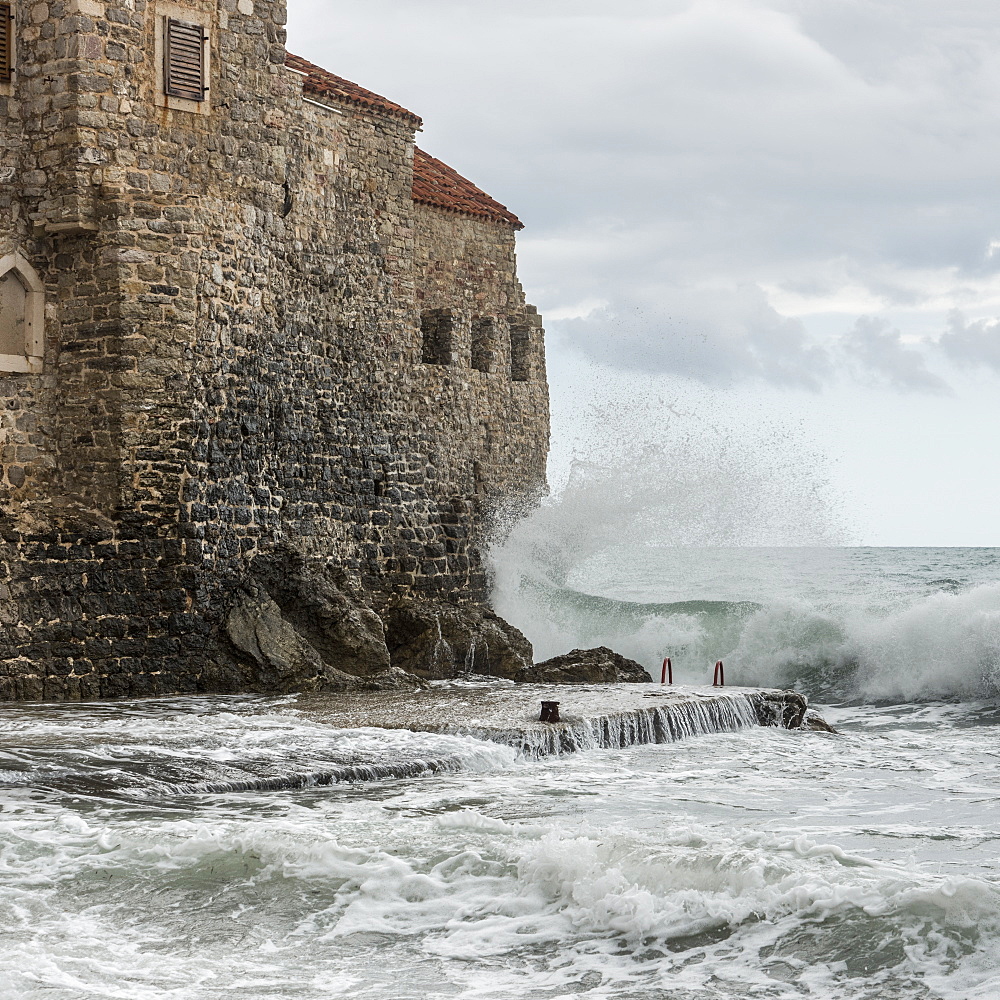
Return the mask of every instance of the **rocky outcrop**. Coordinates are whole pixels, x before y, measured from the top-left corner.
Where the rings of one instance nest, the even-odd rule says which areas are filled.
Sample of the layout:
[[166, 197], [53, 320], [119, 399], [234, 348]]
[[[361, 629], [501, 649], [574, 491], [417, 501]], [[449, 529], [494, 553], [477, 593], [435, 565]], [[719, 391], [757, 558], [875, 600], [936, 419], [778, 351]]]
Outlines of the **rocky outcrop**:
[[275, 556], [255, 562], [255, 576], [239, 591], [224, 624], [240, 670], [250, 677], [252, 690], [273, 691], [311, 691], [393, 687], [416, 683], [416, 679], [391, 665], [382, 620], [354, 587], [332, 570], [309, 566], [295, 553], [285, 551]]
[[228, 637], [237, 651], [242, 654], [251, 690], [267, 691], [315, 690], [325, 688], [347, 688], [357, 686], [358, 679], [326, 663], [315, 648], [283, 617], [279, 607], [263, 589], [254, 587], [240, 594], [227, 619], [226, 625]]
[[577, 649], [565, 654], [551, 658], [533, 666], [529, 675], [522, 679], [536, 683], [647, 683], [653, 680], [640, 664], [621, 655], [605, 646], [585, 650]]
[[376, 612], [366, 595], [333, 568], [311, 562], [295, 551], [287, 550], [255, 560], [253, 574], [238, 591], [225, 620], [225, 643], [230, 663], [216, 661], [211, 668], [219, 672], [212, 685], [219, 689], [237, 689], [239, 676], [256, 691], [310, 691], [376, 689], [418, 685], [424, 680], [449, 679], [474, 674], [524, 681], [532, 667], [532, 646], [521, 632], [480, 604], [457, 605], [439, 600], [399, 599]]
[[810, 709], [806, 712], [801, 724], [800, 728], [809, 731], [836, 734], [837, 730], [833, 727], [821, 716], [815, 711]]
[[470, 674], [524, 680], [531, 669], [533, 654], [531, 644], [521, 632], [487, 608], [480, 604], [459, 605], [434, 601], [403, 600], [395, 602], [383, 611], [388, 651], [393, 667], [426, 679], [448, 679]]
[[774, 726], [789, 729], [802, 729], [808, 708], [808, 699], [803, 695], [794, 691], [785, 690], [783, 691], [763, 691], [756, 700], [759, 725], [764, 726]]

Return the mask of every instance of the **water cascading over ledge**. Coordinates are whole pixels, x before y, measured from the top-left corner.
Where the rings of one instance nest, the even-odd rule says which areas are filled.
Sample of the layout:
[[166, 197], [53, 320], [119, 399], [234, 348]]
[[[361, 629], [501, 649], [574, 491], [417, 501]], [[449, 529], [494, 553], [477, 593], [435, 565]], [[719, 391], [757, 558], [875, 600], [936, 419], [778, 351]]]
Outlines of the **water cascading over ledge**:
[[549, 725], [545, 728], [500, 730], [488, 728], [446, 727], [440, 731], [454, 733], [461, 732], [474, 737], [510, 745], [529, 758], [594, 749], [619, 749], [638, 744], [668, 743], [694, 736], [734, 731], [760, 725], [759, 706], [751, 696], [736, 695], [646, 708]]
[[[324, 751], [287, 761], [277, 774], [274, 759], [238, 761], [228, 773], [201, 780], [161, 782], [156, 791], [170, 796], [292, 790], [349, 783], [492, 769], [509, 765], [518, 756], [528, 760], [592, 749], [619, 749], [643, 743], [668, 743], [692, 737], [764, 727], [800, 728], [806, 709], [806, 698], [793, 692], [744, 689], [730, 692], [656, 687], [651, 685], [516, 685], [493, 681], [438, 682], [423, 691], [354, 693], [298, 698], [295, 713], [333, 735], [336, 741]], [[539, 722], [538, 706], [541, 699], [559, 699], [564, 709], [560, 723]]]
[[[513, 685], [459, 681], [435, 683], [428, 691], [397, 693], [353, 693], [335, 698], [318, 697], [300, 700], [299, 709], [309, 716], [341, 728], [376, 727], [459, 735], [506, 745], [528, 758], [600, 748], [616, 749], [644, 743], [668, 743], [694, 736], [737, 731], [752, 727], [800, 728], [807, 710], [807, 699], [796, 692], [748, 689], [725, 692], [715, 689], [665, 688], [652, 685]], [[539, 722], [539, 707], [542, 700], [558, 700], [562, 706], [560, 723]]]

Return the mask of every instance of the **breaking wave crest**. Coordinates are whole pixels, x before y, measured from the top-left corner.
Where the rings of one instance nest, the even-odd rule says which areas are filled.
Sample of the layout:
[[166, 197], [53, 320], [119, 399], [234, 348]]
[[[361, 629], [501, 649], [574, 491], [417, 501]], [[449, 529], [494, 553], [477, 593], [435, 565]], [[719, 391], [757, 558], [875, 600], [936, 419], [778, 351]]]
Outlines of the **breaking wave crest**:
[[[737, 477], [739, 489], [711, 490], [718, 464], [689, 474], [680, 490], [654, 457], [633, 455], [614, 466], [578, 465], [565, 488], [511, 528], [491, 554], [496, 611], [526, 632], [539, 660], [578, 647], [606, 645], [636, 660], [657, 677], [662, 657], [671, 656], [679, 683], [710, 684], [714, 661], [724, 659], [729, 683], [795, 687], [815, 697], [875, 701], [982, 698], [1000, 695], [1000, 551], [992, 549], [854, 549], [833, 547], [830, 527], [806, 481], [762, 488], [751, 476]], [[799, 526], [777, 531], [778, 511]], [[793, 498], [785, 505], [782, 490]]]
[[867, 608], [850, 601], [831, 607], [788, 597], [759, 601], [688, 601], [644, 603], [597, 597], [568, 589], [541, 586], [537, 580], [525, 579], [515, 593], [495, 597], [499, 612], [523, 629], [535, 643], [538, 656], [556, 655], [570, 648], [606, 645], [636, 660], [657, 677], [661, 658], [671, 655], [678, 683], [710, 683], [713, 662], [723, 658], [730, 683], [793, 687], [815, 697], [887, 702], [938, 699], [975, 699], [1000, 695], [1000, 584], [982, 584], [958, 593], [941, 591], [916, 597], [909, 605], [888, 610]]
[[888, 702], [939, 699], [975, 699], [1000, 695], [1000, 584], [981, 585], [960, 593], [939, 592], [917, 598], [908, 606], [883, 613], [858, 607], [823, 608], [804, 600], [740, 601], [682, 601], [662, 604], [618, 601], [558, 588], [545, 589], [535, 581], [524, 581], [516, 597], [497, 600], [499, 612], [523, 629], [538, 647], [538, 656], [553, 655], [570, 648], [607, 645], [641, 663], [656, 676], [662, 656], [671, 655], [678, 683], [710, 683], [713, 661], [724, 659], [730, 684], [794, 687], [816, 697]]

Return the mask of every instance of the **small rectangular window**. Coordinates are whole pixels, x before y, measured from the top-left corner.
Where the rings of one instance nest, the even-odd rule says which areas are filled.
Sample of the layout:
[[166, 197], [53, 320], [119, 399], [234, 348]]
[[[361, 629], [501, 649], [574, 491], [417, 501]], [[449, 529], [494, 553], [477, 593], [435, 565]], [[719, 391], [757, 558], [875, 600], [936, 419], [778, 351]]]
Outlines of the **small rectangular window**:
[[478, 317], [472, 320], [472, 340], [471, 363], [474, 369], [487, 373], [492, 373], [495, 369], [495, 326], [492, 318]]
[[12, 5], [8, 3], [0, 3], [0, 82], [8, 82], [12, 80], [13, 64], [13, 26]]
[[522, 319], [512, 315], [509, 322], [510, 334], [510, 376], [512, 381], [530, 381], [531, 335], [531, 327]]
[[435, 309], [423, 313], [421, 317], [422, 347], [422, 360], [424, 364], [451, 365], [453, 361], [453, 316], [449, 310]]
[[205, 84], [205, 44], [207, 37], [202, 25], [167, 17], [165, 21], [164, 40], [164, 88], [168, 96], [200, 102], [204, 101], [207, 88]]

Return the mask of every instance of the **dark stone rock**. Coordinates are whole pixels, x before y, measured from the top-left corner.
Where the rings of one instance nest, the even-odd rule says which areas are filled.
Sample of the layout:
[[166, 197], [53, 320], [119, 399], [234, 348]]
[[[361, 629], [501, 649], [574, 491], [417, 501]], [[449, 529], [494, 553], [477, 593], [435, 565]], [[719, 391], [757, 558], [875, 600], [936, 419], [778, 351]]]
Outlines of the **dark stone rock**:
[[524, 635], [489, 609], [479, 604], [457, 605], [436, 601], [401, 600], [393, 603], [383, 612], [388, 648], [393, 666], [425, 679], [447, 679], [469, 674], [477, 674], [525, 681], [532, 664], [532, 646]]
[[237, 675], [244, 673], [241, 683], [245, 688], [250, 670], [252, 690], [309, 691], [399, 687], [416, 683], [391, 664], [382, 621], [357, 592], [341, 581], [339, 585], [334, 571], [307, 565], [296, 553], [286, 551], [255, 563], [256, 578], [244, 585], [225, 622], [227, 636], [237, 655]]
[[346, 674], [361, 677], [383, 674], [391, 668], [382, 620], [371, 607], [363, 594], [334, 569], [307, 563], [298, 553], [286, 549], [271, 557], [257, 560], [254, 565], [255, 576], [273, 599], [283, 617], [304, 640], [308, 642], [326, 664]]
[[801, 724], [800, 728], [810, 731], [831, 733], [836, 734], [837, 730], [828, 723], [818, 713], [813, 710], [808, 710], [805, 715]]
[[253, 588], [246, 591], [239, 596], [227, 619], [227, 633], [234, 647], [244, 655], [243, 662], [248, 673], [252, 674], [251, 684], [258, 690], [271, 691], [314, 690], [321, 686], [349, 688], [356, 680], [345, 673], [327, 665], [319, 654], [282, 615], [279, 607], [263, 589]]
[[762, 693], [757, 700], [757, 710], [758, 718], [760, 726], [775, 726], [790, 729], [802, 728], [808, 707], [808, 699], [797, 691], [767, 691]]
[[520, 679], [536, 683], [646, 683], [653, 680], [640, 664], [621, 655], [605, 646], [585, 650], [577, 649], [534, 665], [529, 675]]

